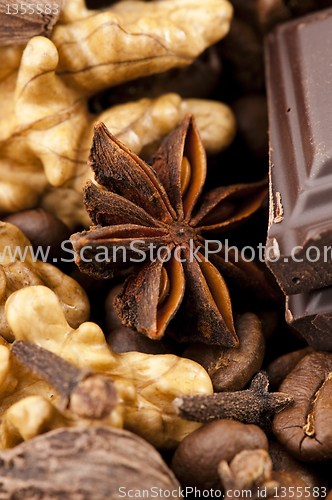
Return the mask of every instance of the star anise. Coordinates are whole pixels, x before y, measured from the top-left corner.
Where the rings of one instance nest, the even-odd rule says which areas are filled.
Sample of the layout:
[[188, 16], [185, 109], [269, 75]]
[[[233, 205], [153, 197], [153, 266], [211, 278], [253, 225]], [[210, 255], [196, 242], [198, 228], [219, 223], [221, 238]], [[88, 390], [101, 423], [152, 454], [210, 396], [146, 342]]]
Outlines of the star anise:
[[[114, 270], [123, 267], [124, 255], [127, 267], [133, 264], [133, 259], [142, 260], [137, 269], [126, 281], [122, 291], [115, 300], [115, 307], [123, 323], [155, 339], [162, 337], [168, 325], [177, 313], [176, 320], [172, 322], [172, 334], [181, 341], [188, 340], [230, 346], [238, 346], [238, 339], [234, 328], [231, 301], [224, 277], [236, 280], [239, 286], [246, 287], [254, 285], [264, 294], [267, 286], [263, 273], [252, 263], [246, 262], [230, 253], [229, 260], [233, 258], [234, 262], [226, 261], [222, 250], [206, 258], [203, 233], [229, 230], [237, 226], [253, 214], [260, 206], [267, 193], [267, 185], [265, 181], [250, 184], [242, 184], [216, 188], [203, 196], [198, 209], [194, 212], [206, 178], [206, 155], [192, 115], [187, 115], [164, 141], [154, 157], [152, 168], [113, 136], [102, 123], [96, 123], [90, 158], [90, 163], [99, 186], [89, 181], [84, 186], [85, 206], [95, 227], [72, 236], [73, 247], [77, 253], [76, 262], [81, 270], [97, 277], [109, 278], [113, 276]], [[209, 250], [219, 250], [218, 244], [209, 245]], [[122, 246], [122, 260], [118, 251]]]

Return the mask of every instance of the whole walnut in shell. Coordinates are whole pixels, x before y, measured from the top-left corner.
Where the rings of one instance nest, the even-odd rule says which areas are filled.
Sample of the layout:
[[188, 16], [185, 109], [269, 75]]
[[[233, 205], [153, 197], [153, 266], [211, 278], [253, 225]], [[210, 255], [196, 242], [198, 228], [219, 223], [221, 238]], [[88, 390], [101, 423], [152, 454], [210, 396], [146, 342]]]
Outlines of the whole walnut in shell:
[[99, 427], [83, 429], [77, 427], [70, 429], [58, 429], [20, 445], [13, 449], [0, 452], [0, 466], [1, 498], [40, 499], [89, 500], [104, 500], [117, 499], [130, 490], [137, 491], [143, 497], [143, 490], [154, 490], [154, 498], [164, 498], [164, 491], [173, 493], [172, 498], [178, 498], [180, 485], [157, 451], [145, 441], [132, 433], [123, 430], [99, 426]]

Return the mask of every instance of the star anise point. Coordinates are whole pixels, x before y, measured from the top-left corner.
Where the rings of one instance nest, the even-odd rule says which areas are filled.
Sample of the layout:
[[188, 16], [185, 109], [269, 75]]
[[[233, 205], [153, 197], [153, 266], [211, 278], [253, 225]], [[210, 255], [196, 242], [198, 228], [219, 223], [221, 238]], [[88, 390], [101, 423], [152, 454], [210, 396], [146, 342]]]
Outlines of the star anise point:
[[[206, 158], [204, 149], [192, 115], [187, 115], [164, 141], [153, 158], [152, 166], [148, 165], [111, 134], [103, 123], [95, 123], [95, 132], [89, 160], [99, 186], [88, 180], [84, 187], [84, 202], [94, 225], [88, 232], [78, 233], [72, 236], [73, 246], [78, 254], [77, 263], [83, 271], [93, 273], [98, 277], [111, 277], [116, 269], [125, 265], [114, 257], [114, 249], [118, 246], [125, 248], [127, 260], [138, 259], [138, 251], [148, 257], [138, 264], [135, 274], [129, 276], [115, 302], [116, 310], [125, 324], [155, 339], [162, 337], [166, 328], [180, 341], [190, 340], [236, 347], [239, 342], [234, 328], [231, 302], [227, 286], [220, 269], [237, 266], [225, 262], [222, 255], [214, 254], [214, 262], [204, 259], [204, 240], [201, 236], [203, 232], [224, 230], [229, 220], [234, 225], [246, 219], [259, 207], [266, 193], [265, 182], [216, 189], [204, 196], [199, 208], [194, 212], [206, 178]], [[111, 251], [108, 262], [98, 262], [97, 250], [103, 245]], [[252, 203], [248, 210], [237, 201], [242, 191]], [[83, 246], [90, 247], [86, 254], [93, 262], [84, 262], [80, 255]]]

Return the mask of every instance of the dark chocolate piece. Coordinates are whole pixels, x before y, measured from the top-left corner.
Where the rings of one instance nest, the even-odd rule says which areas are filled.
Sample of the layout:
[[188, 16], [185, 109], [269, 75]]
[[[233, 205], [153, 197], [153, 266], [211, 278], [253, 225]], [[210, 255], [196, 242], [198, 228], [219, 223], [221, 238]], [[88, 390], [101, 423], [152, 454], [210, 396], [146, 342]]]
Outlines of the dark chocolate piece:
[[286, 306], [286, 319], [288, 323], [302, 334], [310, 346], [317, 350], [332, 351], [332, 286], [323, 289], [291, 296], [287, 297]]
[[[270, 207], [270, 217], [266, 251], [266, 261], [281, 287], [286, 294], [295, 294], [321, 288], [332, 285], [331, 251], [332, 247], [332, 104], [332, 8], [303, 18], [280, 25], [268, 36], [266, 44], [266, 55], [270, 134], [270, 176], [271, 180]], [[277, 259], [278, 249], [281, 255]]]

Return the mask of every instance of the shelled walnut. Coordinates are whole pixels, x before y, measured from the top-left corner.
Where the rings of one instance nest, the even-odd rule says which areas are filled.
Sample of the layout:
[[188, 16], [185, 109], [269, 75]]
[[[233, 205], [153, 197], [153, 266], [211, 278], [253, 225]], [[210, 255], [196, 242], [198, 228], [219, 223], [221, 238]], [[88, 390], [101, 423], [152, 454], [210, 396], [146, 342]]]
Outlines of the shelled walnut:
[[[13, 212], [34, 207], [42, 195], [52, 187], [74, 187], [81, 193], [82, 182], [90, 175], [86, 163], [92, 135], [92, 124], [97, 119], [102, 119], [109, 125], [104, 112], [102, 118], [91, 115], [88, 109], [88, 98], [98, 91], [137, 77], [164, 71], [173, 67], [189, 65], [205, 49], [227, 34], [232, 14], [232, 6], [225, 0], [209, 0], [203, 3], [197, 0], [169, 0], [165, 2], [122, 1], [101, 12], [86, 9], [83, 1], [69, 0], [50, 41], [43, 37], [32, 37], [22, 54], [23, 46], [1, 47], [0, 52], [0, 90], [2, 97], [0, 105], [0, 212]], [[167, 134], [187, 111], [178, 95], [170, 94], [154, 100], [145, 99], [106, 111], [110, 121], [121, 123], [126, 135], [130, 134], [136, 148], [151, 148]], [[213, 150], [221, 150], [233, 140], [235, 128], [234, 118], [228, 107], [222, 104], [188, 100], [185, 107], [201, 116], [202, 130], [209, 130], [207, 141]], [[216, 120], [211, 116], [211, 108]], [[135, 113], [135, 123], [131, 122]]]
[[85, 292], [77, 282], [52, 265], [37, 259], [36, 253], [31, 254], [32, 246], [30, 242], [17, 227], [9, 223], [0, 222], [0, 253], [3, 255], [0, 263], [0, 335], [10, 341], [14, 339], [12, 331], [5, 316], [5, 305], [8, 298], [14, 292], [24, 287], [40, 285], [45, 285], [54, 291], [60, 301], [63, 312], [67, 320], [72, 327], [77, 328], [80, 324], [88, 319], [90, 312], [90, 308], [89, 301]]
[[[186, 421], [176, 415], [172, 407], [172, 402], [177, 395], [204, 394], [212, 394], [212, 384], [208, 375], [202, 367], [193, 361], [171, 355], [152, 355], [135, 352], [115, 354], [107, 344], [103, 333], [99, 326], [90, 322], [82, 323], [76, 331], [70, 327], [66, 321], [56, 295], [48, 288], [41, 286], [34, 286], [17, 291], [7, 300], [6, 307], [7, 318], [16, 339], [32, 342], [56, 354], [79, 368], [89, 368], [97, 374], [113, 379], [119, 398], [119, 403], [123, 410], [118, 415], [123, 418], [125, 428], [139, 434], [157, 447], [167, 449], [175, 447], [183, 438], [202, 424]], [[8, 354], [9, 347], [4, 341], [1, 351], [5, 360], [1, 367], [0, 386], [2, 425], [1, 429], [4, 442], [1, 447], [9, 446], [19, 430], [8, 425], [4, 412], [14, 404], [29, 396], [38, 394], [48, 401], [57, 404], [59, 396], [48, 384], [22, 366]], [[24, 407], [19, 425], [21, 435], [25, 434], [29, 421], [23, 416], [34, 414], [34, 406], [31, 399]], [[80, 420], [82, 425], [91, 425], [91, 421]], [[52, 428], [52, 422], [48, 419], [47, 428]], [[105, 424], [114, 425], [106, 419]], [[122, 425], [118, 418], [117, 426]], [[45, 410], [46, 419], [50, 418]], [[70, 415], [71, 420], [78, 419]]]

